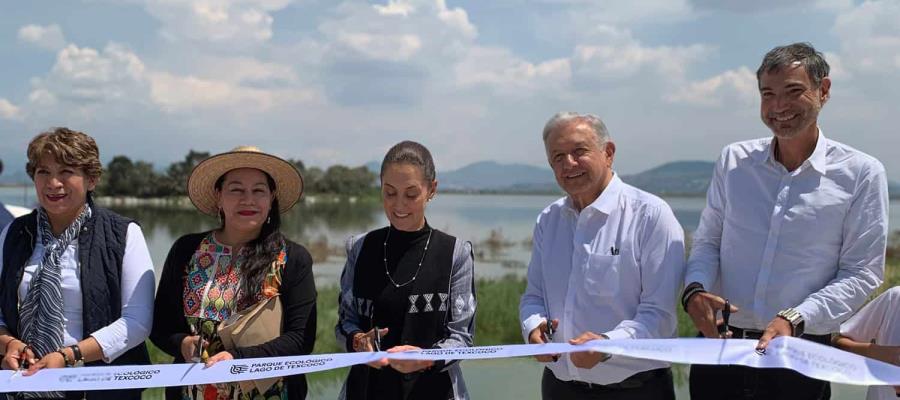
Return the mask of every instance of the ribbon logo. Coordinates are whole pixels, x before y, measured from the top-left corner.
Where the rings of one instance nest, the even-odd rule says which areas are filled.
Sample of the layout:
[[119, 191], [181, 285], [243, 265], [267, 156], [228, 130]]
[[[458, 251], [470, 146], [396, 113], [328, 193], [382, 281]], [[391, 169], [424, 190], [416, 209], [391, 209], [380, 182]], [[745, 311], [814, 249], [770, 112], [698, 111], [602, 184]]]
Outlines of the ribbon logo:
[[230, 373], [235, 375], [242, 374], [248, 371], [249, 371], [249, 366], [240, 364], [233, 364], [230, 369]]

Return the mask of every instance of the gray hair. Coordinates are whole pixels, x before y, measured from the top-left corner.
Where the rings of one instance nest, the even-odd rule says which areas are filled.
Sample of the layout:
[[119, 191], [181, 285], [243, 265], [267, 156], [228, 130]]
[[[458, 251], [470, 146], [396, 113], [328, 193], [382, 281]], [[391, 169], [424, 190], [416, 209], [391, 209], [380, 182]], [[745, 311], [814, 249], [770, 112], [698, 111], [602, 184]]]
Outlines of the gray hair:
[[766, 54], [757, 72], [757, 77], [758, 83], [763, 73], [777, 72], [783, 68], [797, 64], [803, 65], [810, 79], [816, 88], [820, 87], [821, 83], [825, 77], [829, 76], [830, 67], [823, 57], [822, 53], [818, 52], [810, 43], [803, 42], [783, 46], [775, 47]]
[[597, 138], [598, 145], [602, 145], [606, 143], [610, 140], [610, 135], [603, 121], [597, 116], [593, 114], [581, 114], [576, 112], [566, 111], [555, 114], [545, 125], [543, 132], [543, 140], [545, 145], [550, 134], [555, 130], [573, 123], [581, 122], [586, 123], [591, 127]]

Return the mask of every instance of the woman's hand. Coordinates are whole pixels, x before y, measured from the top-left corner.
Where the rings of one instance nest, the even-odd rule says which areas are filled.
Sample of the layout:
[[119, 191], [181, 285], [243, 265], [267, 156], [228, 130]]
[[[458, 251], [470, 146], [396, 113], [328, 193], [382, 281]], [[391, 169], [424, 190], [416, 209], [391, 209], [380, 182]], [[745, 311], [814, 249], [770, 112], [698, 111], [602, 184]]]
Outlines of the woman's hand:
[[[391, 367], [401, 373], [410, 373], [420, 371], [433, 366], [434, 362], [430, 360], [401, 360], [391, 359], [388, 360]], [[387, 350], [388, 353], [395, 353], [409, 351], [422, 350], [419, 347], [407, 345], [400, 345]]]
[[200, 362], [200, 360], [197, 356], [198, 354], [197, 350], [198, 346], [205, 347], [206, 343], [200, 344], [201, 339], [199, 335], [195, 335], [191, 336], [188, 336], [183, 339], [181, 345], [181, 352], [182, 356], [186, 362]]
[[221, 351], [208, 359], [205, 364], [207, 368], [212, 366], [216, 363], [220, 361], [233, 360], [234, 358], [232, 354], [226, 351]]
[[55, 351], [47, 354], [35, 363], [31, 364], [27, 371], [23, 372], [23, 376], [30, 376], [45, 368], [64, 368], [66, 365], [66, 361], [64, 356], [59, 352]]
[[[22, 367], [22, 361], [27, 360], [30, 365], [36, 362], [35, 355], [30, 347], [27, 346], [22, 342], [17, 339], [8, 343], [5, 355], [0, 363], [0, 367], [3, 369], [12, 370], [17, 370]], [[15, 344], [11, 342], [19, 342]]]
[[[373, 329], [365, 333], [359, 332], [353, 335], [353, 350], [357, 352], [372, 352], [376, 351], [375, 345], [376, 335], [375, 330]], [[366, 364], [372, 367], [378, 369], [388, 365], [388, 360], [384, 358], [377, 360]], [[378, 329], [378, 336], [382, 337], [388, 333], [389, 329], [387, 328]]]

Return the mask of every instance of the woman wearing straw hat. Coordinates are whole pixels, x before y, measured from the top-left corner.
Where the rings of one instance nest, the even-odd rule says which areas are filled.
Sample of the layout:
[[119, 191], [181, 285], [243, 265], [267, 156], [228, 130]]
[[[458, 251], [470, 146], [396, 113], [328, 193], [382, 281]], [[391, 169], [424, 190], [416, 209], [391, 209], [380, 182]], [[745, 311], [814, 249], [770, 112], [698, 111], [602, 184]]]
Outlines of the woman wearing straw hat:
[[[429, 226], [425, 217], [426, 204], [434, 197], [436, 189], [435, 168], [430, 152], [419, 143], [404, 141], [390, 148], [381, 165], [382, 194], [384, 210], [390, 225], [351, 239], [347, 246], [348, 257], [341, 279], [339, 319], [336, 329], [337, 341], [348, 351], [381, 351], [396, 352], [426, 348], [466, 347], [473, 344], [475, 304], [473, 272], [474, 266], [471, 243], [456, 238]], [[468, 399], [459, 362], [382, 360], [369, 364], [353, 366], [348, 376], [341, 394], [341, 399]]]
[[[262, 152], [254, 147], [239, 147], [231, 151], [210, 157], [194, 167], [188, 182], [188, 196], [199, 211], [220, 218], [221, 226], [212, 231], [183, 236], [174, 243], [165, 262], [156, 297], [153, 328], [150, 337], [154, 344], [175, 358], [176, 362], [203, 361], [208, 365], [222, 360], [309, 354], [313, 349], [316, 327], [316, 295], [310, 254], [304, 247], [288, 240], [280, 233], [280, 215], [288, 210], [299, 200], [302, 190], [302, 178], [294, 166], [283, 159]], [[234, 314], [240, 313], [278, 293], [283, 310], [280, 336], [259, 345], [226, 349], [218, 330], [220, 324]], [[230, 384], [166, 388], [166, 399], [304, 399], [307, 391], [305, 376], [289, 376], [273, 385], [253, 386]]]
[[[0, 235], [0, 351], [4, 352], [2, 367], [8, 369], [28, 368], [27, 376], [42, 368], [88, 365], [123, 365], [148, 364], [150, 360], [144, 343], [151, 325], [154, 283], [153, 264], [140, 227], [133, 221], [94, 204], [91, 195], [101, 176], [99, 151], [94, 139], [83, 133], [64, 128], [38, 134], [28, 145], [26, 171], [33, 180], [40, 207], [29, 214], [15, 219]], [[117, 391], [20, 393], [14, 398], [141, 399], [141, 390], [115, 390]]]

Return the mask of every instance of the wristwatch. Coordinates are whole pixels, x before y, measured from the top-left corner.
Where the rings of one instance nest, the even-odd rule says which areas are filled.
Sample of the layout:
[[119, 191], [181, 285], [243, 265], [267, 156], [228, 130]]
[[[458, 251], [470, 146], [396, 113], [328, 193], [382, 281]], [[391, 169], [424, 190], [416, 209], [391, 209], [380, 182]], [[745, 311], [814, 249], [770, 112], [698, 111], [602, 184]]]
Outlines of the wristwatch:
[[793, 308], [787, 308], [777, 313], [777, 317], [780, 317], [786, 320], [791, 324], [792, 328], [792, 336], [797, 337], [802, 336], [804, 329], [804, 321], [802, 315], [798, 311]]
[[83, 354], [82, 353], [79, 346], [76, 344], [69, 346], [69, 348], [72, 349], [73, 353], [74, 363], [71, 365], [74, 367], [80, 367], [84, 366]]

